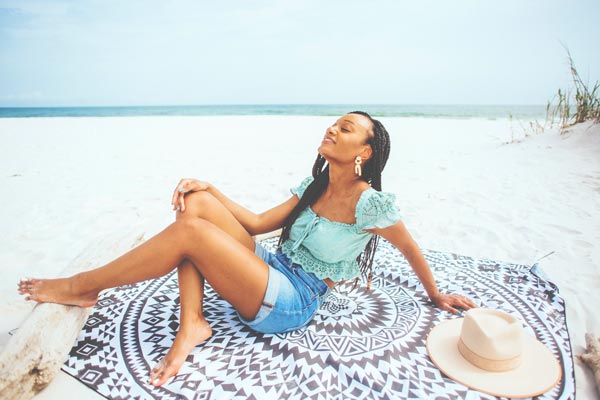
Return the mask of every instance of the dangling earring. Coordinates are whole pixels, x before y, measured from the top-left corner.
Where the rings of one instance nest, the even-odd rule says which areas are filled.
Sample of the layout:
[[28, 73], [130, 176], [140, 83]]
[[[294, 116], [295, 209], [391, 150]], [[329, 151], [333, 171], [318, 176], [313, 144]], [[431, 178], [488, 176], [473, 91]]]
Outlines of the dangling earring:
[[359, 176], [359, 178], [362, 174], [362, 170], [361, 168], [362, 158], [359, 156], [357, 156], [355, 160], [355, 174]]

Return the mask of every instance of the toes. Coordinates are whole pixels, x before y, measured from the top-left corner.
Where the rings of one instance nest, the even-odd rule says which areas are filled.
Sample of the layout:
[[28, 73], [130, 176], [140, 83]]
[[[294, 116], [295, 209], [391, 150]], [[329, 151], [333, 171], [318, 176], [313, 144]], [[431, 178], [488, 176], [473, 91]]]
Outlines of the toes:
[[171, 366], [167, 366], [163, 371], [159, 378], [155, 380], [154, 386], [160, 386], [164, 384], [169, 379], [173, 376], [177, 374], [178, 370]]
[[149, 379], [148, 383], [156, 386], [160, 386], [164, 384], [168, 379], [177, 374], [178, 369], [171, 365], [166, 363], [163, 358], [156, 366], [152, 368]]
[[31, 286], [22, 286], [18, 287], [18, 293], [22, 295], [33, 295], [35, 292], [35, 288]]
[[20, 294], [24, 294], [31, 293], [32, 291], [32, 289], [28, 287], [24, 286], [20, 286], [19, 288], [18, 286], [18, 291]]
[[152, 372], [156, 373], [164, 369], [166, 365], [166, 362], [164, 358], [161, 358], [157, 364], [152, 368]]
[[154, 386], [158, 386], [157, 385], [160, 380], [160, 376], [161, 378], [162, 374], [155, 373], [157, 374], [151, 374], [149, 379], [148, 382], [150, 384]]
[[36, 281], [29, 279], [20, 281], [18, 284], [18, 294], [25, 296], [25, 300], [31, 300], [38, 301]]
[[35, 287], [36, 281], [30, 278], [21, 278], [19, 282], [18, 283], [18, 290], [21, 294], [28, 293], [32, 293], [35, 289]]
[[154, 367], [153, 367], [150, 374], [149, 383], [156, 386], [160, 379], [164, 371], [165, 367], [165, 362], [163, 357]]
[[151, 375], [149, 382], [151, 385], [156, 386], [161, 386], [168, 378], [168, 376], [166, 376], [164, 371], [161, 371]]
[[155, 373], [151, 375], [148, 382], [148, 383], [152, 385], [157, 386], [157, 385], [160, 380], [161, 375], [162, 377], [162, 373]]

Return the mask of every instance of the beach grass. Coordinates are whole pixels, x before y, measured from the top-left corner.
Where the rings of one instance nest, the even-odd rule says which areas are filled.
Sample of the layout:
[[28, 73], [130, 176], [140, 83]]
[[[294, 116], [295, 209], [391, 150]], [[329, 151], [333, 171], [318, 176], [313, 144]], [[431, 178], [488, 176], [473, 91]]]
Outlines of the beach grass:
[[527, 137], [539, 134], [558, 125], [561, 134], [567, 132], [567, 128], [571, 127], [582, 122], [591, 121], [595, 124], [600, 124], [600, 82], [596, 81], [592, 86], [588, 83], [584, 82], [577, 69], [574, 61], [567, 47], [563, 46], [567, 54], [567, 60], [573, 84], [573, 88], [559, 88], [556, 95], [552, 99], [547, 102], [545, 117], [543, 123], [536, 119], [525, 124], [519, 121], [520, 129], [522, 136], [516, 135], [513, 126], [513, 115], [509, 114], [510, 127], [511, 131], [511, 139], [509, 143], [519, 142]]
[[594, 121], [594, 123], [600, 123], [600, 82], [596, 81], [592, 87], [589, 83], [584, 83], [576, 67], [568, 48], [564, 47], [567, 53], [567, 59], [574, 88], [565, 90], [560, 87], [554, 99], [548, 102], [546, 109], [546, 123], [558, 122], [561, 129], [563, 129], [585, 121]]

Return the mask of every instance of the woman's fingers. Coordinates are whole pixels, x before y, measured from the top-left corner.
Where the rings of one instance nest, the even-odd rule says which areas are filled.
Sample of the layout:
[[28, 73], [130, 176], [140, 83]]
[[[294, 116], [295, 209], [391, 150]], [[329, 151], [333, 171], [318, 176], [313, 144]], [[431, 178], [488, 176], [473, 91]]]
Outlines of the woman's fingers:
[[198, 191], [208, 190], [209, 185], [205, 182], [200, 181], [193, 179], [186, 178], [181, 180], [176, 187], [173, 194], [171, 203], [173, 206], [173, 210], [184, 212], [185, 208], [185, 204], [184, 199], [186, 194]]
[[478, 307], [472, 300], [468, 298], [464, 298], [463, 300], [463, 304], [462, 308], [467, 310], [468, 309], [474, 308]]
[[459, 312], [458, 310], [453, 307], [449, 304], [445, 303], [443, 309], [455, 315]]
[[177, 187], [176, 187], [173, 193], [171, 203], [173, 207], [173, 209], [175, 208], [174, 204], [175, 204], [177, 193]]
[[175, 189], [173, 194], [172, 199], [173, 210], [178, 210], [182, 211], [184, 207], [184, 201], [183, 201], [185, 194], [192, 190], [190, 186], [191, 182], [191, 179], [182, 179], [178, 184]]
[[175, 210], [178, 206], [178, 199], [180, 195], [180, 189], [183, 188], [183, 184], [184, 180], [182, 179], [177, 185], [173, 193], [171, 204], [173, 205], [173, 210]]
[[181, 192], [178, 201], [179, 211], [182, 212], [184, 212], [185, 208], [184, 198], [185, 196], [185, 192]]
[[451, 300], [453, 300], [451, 296], [446, 294], [442, 294], [436, 299], [436, 303], [438, 307], [445, 311], [447, 311], [453, 314], [455, 314], [458, 312], [450, 305], [454, 302]]
[[177, 207], [178, 201], [179, 193], [174, 193], [172, 199], [171, 203], [172, 205], [172, 209], [175, 210], [178, 206]]
[[459, 295], [457, 295], [457, 305], [459, 305], [462, 309], [467, 310], [472, 308], [476, 308], [477, 306], [471, 299], [465, 296]]
[[179, 211], [183, 212], [185, 205], [184, 198], [185, 200], [185, 195], [188, 191], [184, 185], [182, 185], [177, 188], [178, 196], [177, 194], [177, 199], [175, 205], [178, 211]]
[[460, 312], [454, 307], [458, 307], [463, 310], [467, 310], [478, 307], [471, 299], [467, 297], [462, 295], [451, 294], [449, 295], [442, 295], [439, 306], [444, 310], [452, 313], [453, 314], [457, 314]]

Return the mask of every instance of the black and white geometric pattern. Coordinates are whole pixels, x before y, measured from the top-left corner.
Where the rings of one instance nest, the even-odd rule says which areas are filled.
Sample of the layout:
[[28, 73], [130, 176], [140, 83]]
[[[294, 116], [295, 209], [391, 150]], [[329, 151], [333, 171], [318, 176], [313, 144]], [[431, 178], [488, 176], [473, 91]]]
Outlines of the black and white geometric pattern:
[[[179, 301], [177, 275], [173, 273], [162, 278], [110, 290], [103, 294], [79, 336], [63, 369], [107, 398], [116, 399], [221, 399], [238, 398], [263, 399], [469, 399], [495, 399], [495, 397], [471, 390], [443, 375], [433, 364], [426, 353], [425, 340], [430, 329], [438, 323], [455, 316], [434, 307], [402, 254], [386, 241], [381, 239], [374, 262], [374, 275], [370, 293], [360, 286], [352, 291], [350, 284], [343, 286], [327, 299], [312, 322], [303, 330], [280, 334], [255, 333], [240, 322], [231, 306], [219, 297], [208, 285], [205, 294], [205, 314], [213, 330], [213, 337], [193, 350], [176, 377], [159, 389], [147, 384], [149, 371], [170, 348], [179, 326]], [[572, 353], [566, 322], [564, 302], [553, 284], [536, 274], [536, 268], [433, 251], [423, 250], [441, 291], [465, 294], [482, 306], [503, 310], [519, 317], [528, 333], [534, 335], [552, 351], [563, 367], [563, 377], [558, 386], [538, 399], [575, 399], [575, 386]], [[263, 242], [267, 249], [275, 249], [277, 237]]]

